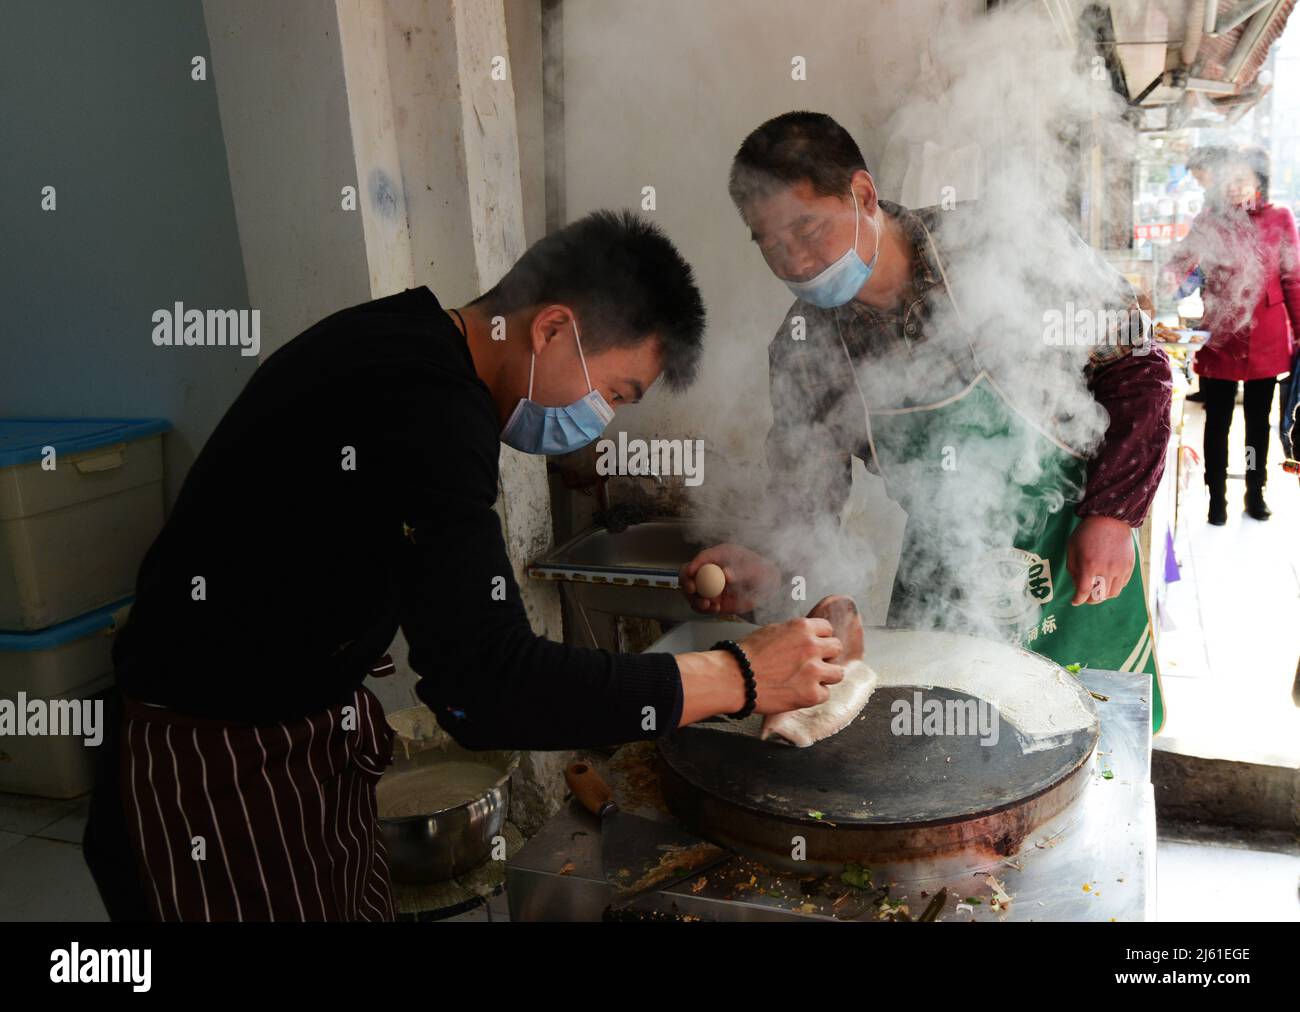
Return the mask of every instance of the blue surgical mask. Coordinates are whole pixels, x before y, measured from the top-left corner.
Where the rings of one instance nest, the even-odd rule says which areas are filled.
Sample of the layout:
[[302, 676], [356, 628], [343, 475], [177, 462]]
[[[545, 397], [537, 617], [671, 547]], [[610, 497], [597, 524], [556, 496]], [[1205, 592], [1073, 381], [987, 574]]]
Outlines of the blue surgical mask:
[[864, 263], [857, 252], [857, 246], [860, 223], [860, 211], [856, 197], [850, 190], [850, 197], [855, 209], [855, 232], [853, 244], [845, 254], [813, 278], [806, 281], [785, 281], [786, 285], [796, 297], [820, 308], [831, 308], [841, 306], [853, 299], [870, 277], [878, 259], [880, 246], [878, 229], [873, 218], [872, 223], [877, 235], [876, 249], [870, 263]]
[[565, 407], [547, 407], [532, 401], [535, 364], [535, 352], [531, 363], [528, 396], [519, 401], [501, 433], [501, 441], [520, 451], [533, 454], [562, 455], [586, 446], [598, 437], [614, 416], [614, 410], [597, 390], [592, 388], [575, 321], [573, 326], [580, 359], [589, 390], [587, 395]]

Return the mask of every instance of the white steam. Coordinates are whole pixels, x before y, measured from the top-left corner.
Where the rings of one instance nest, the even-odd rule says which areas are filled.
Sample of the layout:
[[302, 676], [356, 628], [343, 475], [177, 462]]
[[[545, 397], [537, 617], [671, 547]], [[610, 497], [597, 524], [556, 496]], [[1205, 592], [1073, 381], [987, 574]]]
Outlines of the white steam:
[[[1088, 391], [1084, 371], [1091, 347], [1045, 341], [1048, 316], [1126, 311], [1133, 294], [1121, 277], [1063, 225], [1079, 218], [1081, 179], [1094, 142], [1109, 150], [1109, 162], [1128, 170], [1123, 151], [1133, 142], [1105, 72], [1062, 46], [1035, 6], [1023, 11], [944, 20], [930, 44], [920, 81], [884, 127], [889, 139], [865, 138], [863, 123], [842, 122], [867, 150], [886, 150], [882, 166], [869, 165], [881, 196], [916, 207], [958, 202], [940, 215], [935, 235], [958, 309], [938, 294], [923, 341], [868, 358], [856, 375], [872, 411], [935, 401], [958, 394], [984, 369], [1027, 418], [1054, 440], [1086, 455], [1097, 448], [1109, 420]], [[1007, 426], [968, 398], [975, 408], [974, 429], [958, 432], [932, 426], [908, 463], [882, 461], [890, 495], [909, 512], [915, 546], [902, 580], [916, 607], [894, 619], [925, 628], [963, 628], [1001, 637], [1034, 621], [992, 555], [1073, 505], [1083, 491], [1062, 474], [1048, 440], [1031, 426]], [[710, 459], [710, 477], [696, 502], [700, 538], [746, 543], [808, 581], [806, 602], [791, 601], [789, 589], [763, 619], [805, 611], [825, 593], [850, 593], [862, 601], [887, 592], [893, 568], [886, 549], [898, 536], [898, 516], [887, 511], [866, 514], [855, 497], [844, 523], [824, 509], [846, 433], [864, 434], [863, 407], [834, 329], [807, 336], [824, 357], [818, 370], [799, 384], [818, 383], [840, 400], [826, 420], [795, 434], [802, 447], [795, 472], [778, 476], [792, 497], [766, 493], [754, 486], [755, 463]], [[778, 386], [773, 392], [772, 413], [779, 418], [791, 411]], [[734, 354], [754, 355], [753, 337], [745, 334]], [[1048, 609], [1069, 608], [1058, 594]]]

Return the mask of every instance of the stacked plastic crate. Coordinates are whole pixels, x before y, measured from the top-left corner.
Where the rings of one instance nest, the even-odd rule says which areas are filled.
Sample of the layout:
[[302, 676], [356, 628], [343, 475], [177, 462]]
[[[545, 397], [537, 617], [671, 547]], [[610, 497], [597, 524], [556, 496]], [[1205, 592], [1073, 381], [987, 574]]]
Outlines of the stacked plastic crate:
[[163, 419], [0, 419], [0, 791], [64, 798], [85, 793], [93, 784], [95, 733], [102, 738], [103, 728], [76, 727], [86, 710], [78, 701], [97, 699], [112, 683], [111, 639], [128, 612], [140, 561], [164, 522], [162, 436], [171, 426]]

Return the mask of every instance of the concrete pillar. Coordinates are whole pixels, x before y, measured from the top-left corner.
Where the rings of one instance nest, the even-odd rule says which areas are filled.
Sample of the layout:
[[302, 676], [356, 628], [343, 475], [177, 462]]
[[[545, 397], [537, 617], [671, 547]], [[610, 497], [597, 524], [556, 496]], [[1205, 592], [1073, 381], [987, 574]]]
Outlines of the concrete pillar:
[[[382, 9], [387, 22], [387, 52], [391, 102], [416, 282], [428, 284], [447, 305], [458, 305], [493, 286], [526, 249], [513, 76], [502, 0], [387, 0]], [[501, 447], [500, 494], [496, 505], [526, 609], [534, 631], [557, 640], [563, 638], [558, 593], [552, 584], [529, 581], [524, 566], [544, 552], [552, 541], [550, 502], [544, 459]], [[512, 816], [525, 832], [533, 832], [564, 797], [562, 770], [568, 754], [528, 753], [516, 777]], [[347, 0], [373, 12], [378, 6]], [[351, 33], [345, 33], [345, 54]]]
[[263, 358], [321, 318], [372, 297], [362, 215], [343, 210], [341, 188], [357, 182], [347, 90], [339, 41], [338, 15], [332, 3], [267, 4], [262, 0], [204, 0], [203, 8], [211, 50], [211, 76], [214, 81], [251, 308], [261, 309], [261, 352]]

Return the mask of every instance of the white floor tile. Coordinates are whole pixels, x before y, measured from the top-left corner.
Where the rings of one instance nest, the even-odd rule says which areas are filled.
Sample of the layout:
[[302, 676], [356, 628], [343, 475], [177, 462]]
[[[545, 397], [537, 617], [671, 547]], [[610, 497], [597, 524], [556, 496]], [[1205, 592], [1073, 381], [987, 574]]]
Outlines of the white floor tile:
[[1157, 921], [1271, 921], [1300, 922], [1300, 856], [1238, 849], [1231, 847], [1167, 841], [1160, 841], [1157, 855]]
[[27, 921], [107, 921], [107, 915], [83, 858], [80, 846], [55, 840], [29, 838], [0, 853], [0, 922]]
[[55, 822], [32, 834], [44, 838], [80, 844], [82, 841], [87, 820], [89, 802], [87, 798], [80, 801], [74, 809]]
[[52, 825], [84, 803], [83, 799], [55, 800], [24, 795], [0, 793], [0, 831], [29, 835]]

